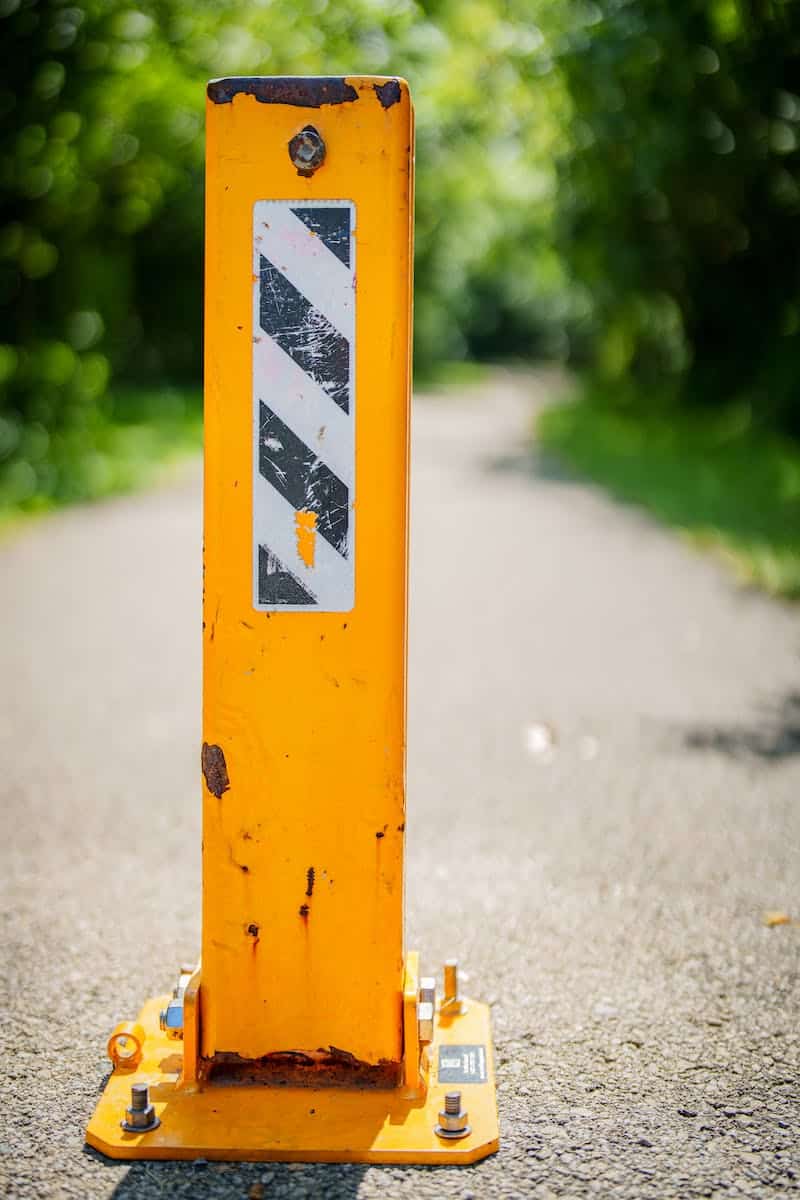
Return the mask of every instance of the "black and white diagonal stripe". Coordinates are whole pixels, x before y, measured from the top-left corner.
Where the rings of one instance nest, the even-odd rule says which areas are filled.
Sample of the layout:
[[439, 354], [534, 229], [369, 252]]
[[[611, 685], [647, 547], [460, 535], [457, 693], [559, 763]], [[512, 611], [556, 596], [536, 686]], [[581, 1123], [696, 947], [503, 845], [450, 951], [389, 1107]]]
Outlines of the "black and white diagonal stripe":
[[[352, 204], [347, 201], [259, 201], [254, 205], [253, 404], [254, 432], [253, 491], [253, 603], [258, 609], [348, 611], [354, 603], [354, 334], [355, 284]], [[299, 552], [296, 519], [298, 513], [315, 514], [314, 565], [309, 565]]]

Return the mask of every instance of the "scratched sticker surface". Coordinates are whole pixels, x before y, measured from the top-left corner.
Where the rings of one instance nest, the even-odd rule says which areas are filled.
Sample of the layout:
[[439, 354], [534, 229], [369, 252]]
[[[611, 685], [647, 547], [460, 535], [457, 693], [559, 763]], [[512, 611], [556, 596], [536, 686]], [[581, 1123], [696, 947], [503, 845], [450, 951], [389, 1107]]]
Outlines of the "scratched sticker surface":
[[441, 1045], [439, 1049], [438, 1068], [438, 1083], [483, 1083], [487, 1081], [486, 1050], [484, 1045], [476, 1044]]
[[355, 207], [347, 200], [309, 201], [256, 201], [253, 212], [253, 605], [261, 611], [349, 611], [354, 605], [355, 367]]

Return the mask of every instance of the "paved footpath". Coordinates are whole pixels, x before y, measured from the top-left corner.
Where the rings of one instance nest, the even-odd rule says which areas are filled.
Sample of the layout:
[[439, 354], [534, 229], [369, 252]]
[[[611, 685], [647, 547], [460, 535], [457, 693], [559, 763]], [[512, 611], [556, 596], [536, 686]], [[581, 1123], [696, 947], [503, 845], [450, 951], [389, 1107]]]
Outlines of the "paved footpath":
[[800, 611], [738, 589], [713, 561], [525, 449], [534, 408], [554, 385], [545, 375], [498, 375], [485, 387], [417, 401], [414, 427], [409, 786], [409, 938], [431, 966], [457, 952], [473, 994], [492, 1001], [499, 1066], [502, 1148], [495, 1159], [464, 1169], [250, 1165], [110, 1164], [82, 1147], [82, 1132], [105, 1075], [103, 1043], [115, 1021], [135, 1014], [142, 999], [171, 985], [173, 968], [198, 945], [200, 484], [197, 470], [159, 491], [51, 516], [0, 546], [0, 774], [3, 910], [0, 1045], [0, 1193], [27, 1198], [247, 1197], [251, 1190], [278, 1197], [675, 1197], [778, 1197], [800, 1189], [799, 925], [763, 926], [763, 910], [800, 911]]

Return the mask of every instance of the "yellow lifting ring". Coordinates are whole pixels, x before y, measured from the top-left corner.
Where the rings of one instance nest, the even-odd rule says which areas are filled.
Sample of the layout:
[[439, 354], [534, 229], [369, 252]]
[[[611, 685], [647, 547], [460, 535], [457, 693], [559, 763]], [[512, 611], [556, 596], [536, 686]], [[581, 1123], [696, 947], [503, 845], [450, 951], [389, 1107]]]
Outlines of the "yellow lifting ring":
[[107, 1045], [107, 1055], [116, 1069], [133, 1069], [138, 1066], [142, 1058], [145, 1035], [141, 1024], [125, 1020], [117, 1025], [110, 1036]]

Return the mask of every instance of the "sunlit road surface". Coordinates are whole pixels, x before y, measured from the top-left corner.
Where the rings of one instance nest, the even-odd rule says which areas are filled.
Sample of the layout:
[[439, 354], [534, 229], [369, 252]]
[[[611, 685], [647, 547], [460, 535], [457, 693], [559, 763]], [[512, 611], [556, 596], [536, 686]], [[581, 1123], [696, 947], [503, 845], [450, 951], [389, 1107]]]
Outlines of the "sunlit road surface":
[[3, 808], [4, 972], [0, 1036], [1, 1192], [18, 1197], [245, 1197], [259, 1194], [298, 1197], [758, 1197], [787, 1195], [799, 1186], [798, 987], [800, 924], [764, 925], [765, 911], [800, 918], [800, 611], [738, 589], [717, 563], [527, 451], [533, 412], [555, 385], [545, 376], [498, 375], [488, 386], [417, 400], [414, 424], [409, 782], [408, 934], [430, 970], [451, 954], [463, 963], [465, 990], [493, 1004], [503, 1139], [499, 1156], [470, 1169], [431, 1169], [222, 1164], [110, 1164], [82, 1148], [82, 1133], [105, 1075], [104, 1042], [115, 1021], [135, 1015], [143, 998], [171, 987], [174, 968], [197, 950], [199, 907], [200, 471], [158, 491], [60, 514], [29, 526], [0, 548], [0, 788]]

